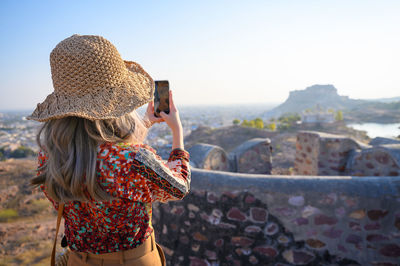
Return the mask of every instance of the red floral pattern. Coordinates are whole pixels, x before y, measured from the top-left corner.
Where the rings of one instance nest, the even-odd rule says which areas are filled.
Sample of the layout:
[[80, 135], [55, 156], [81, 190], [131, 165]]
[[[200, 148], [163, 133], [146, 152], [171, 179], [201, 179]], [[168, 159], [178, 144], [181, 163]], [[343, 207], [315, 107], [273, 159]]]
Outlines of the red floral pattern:
[[[69, 247], [74, 251], [87, 252], [98, 254], [113, 252], [135, 248], [146, 240], [151, 234], [153, 230], [151, 222], [152, 212], [152, 202], [157, 201], [164, 202], [181, 199], [189, 193], [190, 183], [189, 152], [179, 149], [174, 149], [166, 163], [157, 155], [155, 150], [146, 144], [104, 143], [98, 147], [97, 168], [98, 182], [105, 191], [117, 198], [114, 200], [101, 202], [92, 200], [87, 202], [74, 201], [66, 203], [63, 215], [65, 220], [65, 233]], [[47, 155], [42, 151], [38, 155], [39, 168], [46, 164]], [[47, 195], [45, 186], [41, 184], [40, 188], [58, 211], [58, 203], [54, 201]]]

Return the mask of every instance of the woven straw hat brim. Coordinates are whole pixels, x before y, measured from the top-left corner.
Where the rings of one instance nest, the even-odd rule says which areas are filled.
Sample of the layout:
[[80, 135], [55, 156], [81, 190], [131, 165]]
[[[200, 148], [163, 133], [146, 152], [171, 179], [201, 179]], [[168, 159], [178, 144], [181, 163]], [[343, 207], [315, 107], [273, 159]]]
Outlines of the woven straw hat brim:
[[149, 102], [153, 99], [154, 89], [154, 82], [150, 75], [137, 63], [130, 61], [124, 61], [127, 67], [129, 74], [125, 80], [118, 87], [105, 87], [91, 88], [93, 92], [81, 95], [66, 95], [54, 92], [47, 96], [44, 102], [40, 103], [34, 111], [27, 119], [43, 122], [53, 119], [63, 118], [69, 116], [75, 116], [93, 120], [117, 118], [126, 114]]

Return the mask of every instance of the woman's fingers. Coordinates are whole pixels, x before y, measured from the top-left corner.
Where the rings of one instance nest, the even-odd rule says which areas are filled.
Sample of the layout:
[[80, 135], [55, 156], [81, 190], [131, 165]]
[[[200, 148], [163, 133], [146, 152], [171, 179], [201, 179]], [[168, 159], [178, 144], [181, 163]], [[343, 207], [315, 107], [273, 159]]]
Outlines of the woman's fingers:
[[161, 113], [160, 111], [160, 115], [163, 120], [165, 117], [169, 117], [168, 116], [163, 110]]
[[148, 104], [145, 115], [144, 120], [148, 120], [150, 123], [151, 124], [147, 124], [149, 128], [152, 124], [156, 123], [160, 123], [165, 121], [164, 120], [163, 118], [156, 117], [154, 114], [154, 102], [152, 101], [151, 100]]
[[151, 114], [154, 113], [154, 102], [152, 101], [150, 101], [147, 106], [146, 112], [148, 117], [150, 117]]
[[177, 110], [173, 100], [172, 92], [170, 89], [169, 94], [169, 102], [170, 110], [176, 111]]

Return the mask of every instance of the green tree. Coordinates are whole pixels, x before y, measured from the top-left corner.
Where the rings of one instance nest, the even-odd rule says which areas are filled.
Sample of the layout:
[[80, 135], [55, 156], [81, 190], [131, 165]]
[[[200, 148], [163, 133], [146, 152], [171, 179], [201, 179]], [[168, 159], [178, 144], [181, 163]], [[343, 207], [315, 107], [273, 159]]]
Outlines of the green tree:
[[260, 118], [256, 118], [255, 120], [254, 118], [255, 128], [262, 129], [264, 128], [264, 123], [262, 119]]
[[276, 131], [276, 127], [277, 129], [276, 124], [277, 123], [273, 122], [268, 124], [264, 127], [272, 131]]
[[248, 126], [251, 124], [247, 121], [249, 120], [244, 119], [241, 124], [243, 126], [249, 127]]
[[256, 126], [256, 124], [254, 120], [250, 120], [252, 121], [249, 121], [249, 127], [255, 128]]
[[234, 119], [233, 122], [234, 125], [239, 125], [240, 124], [240, 120], [238, 119]]
[[289, 124], [289, 125], [301, 120], [301, 118], [299, 114], [297, 113], [286, 113], [279, 117], [278, 120], [280, 123], [284, 123]]
[[338, 121], [342, 121], [343, 119], [343, 112], [340, 110], [339, 109], [336, 113], [335, 120]]

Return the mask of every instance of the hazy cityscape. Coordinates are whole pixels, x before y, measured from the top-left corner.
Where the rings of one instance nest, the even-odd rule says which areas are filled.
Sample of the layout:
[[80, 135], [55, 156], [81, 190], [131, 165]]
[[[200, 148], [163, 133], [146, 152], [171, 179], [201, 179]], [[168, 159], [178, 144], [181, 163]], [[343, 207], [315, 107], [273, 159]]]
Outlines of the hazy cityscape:
[[[219, 106], [184, 106], [180, 108], [181, 119], [184, 131], [184, 136], [188, 135], [200, 125], [216, 128], [223, 126], [232, 125], [233, 119], [253, 119], [259, 116], [273, 106], [272, 104], [257, 104], [253, 105], [243, 105], [239, 106], [235, 105]], [[35, 152], [39, 151], [36, 141], [36, 135], [41, 123], [24, 118], [29, 115], [31, 111], [4, 111], [0, 113], [0, 149], [8, 154], [22, 146], [30, 149]], [[161, 147], [171, 145], [171, 136], [169, 128], [164, 124], [155, 124], [148, 133], [146, 143], [152, 146]], [[144, 114], [145, 108], [143, 107], [136, 110], [140, 115]]]
[[[218, 128], [232, 125], [234, 119], [242, 120], [251, 120], [260, 117], [278, 104], [244, 104], [242, 105], [228, 105], [220, 106], [214, 105], [206, 106], [183, 106], [179, 108], [185, 137], [195, 130], [200, 126], [205, 126], [213, 128]], [[41, 123], [24, 118], [29, 115], [31, 111], [4, 111], [0, 113], [0, 149], [4, 152], [8, 154], [22, 146], [28, 148], [34, 152], [38, 152], [38, 147], [36, 143], [36, 135]], [[395, 137], [400, 135], [399, 123], [382, 124], [374, 123], [360, 123], [358, 124], [353, 122], [349, 125], [356, 129], [366, 131], [372, 138], [382, 134], [381, 137]], [[171, 135], [168, 127], [164, 124], [155, 124], [148, 133], [145, 143], [162, 149], [170, 147], [171, 143]], [[145, 108], [141, 107], [137, 111], [141, 116], [144, 114]]]

